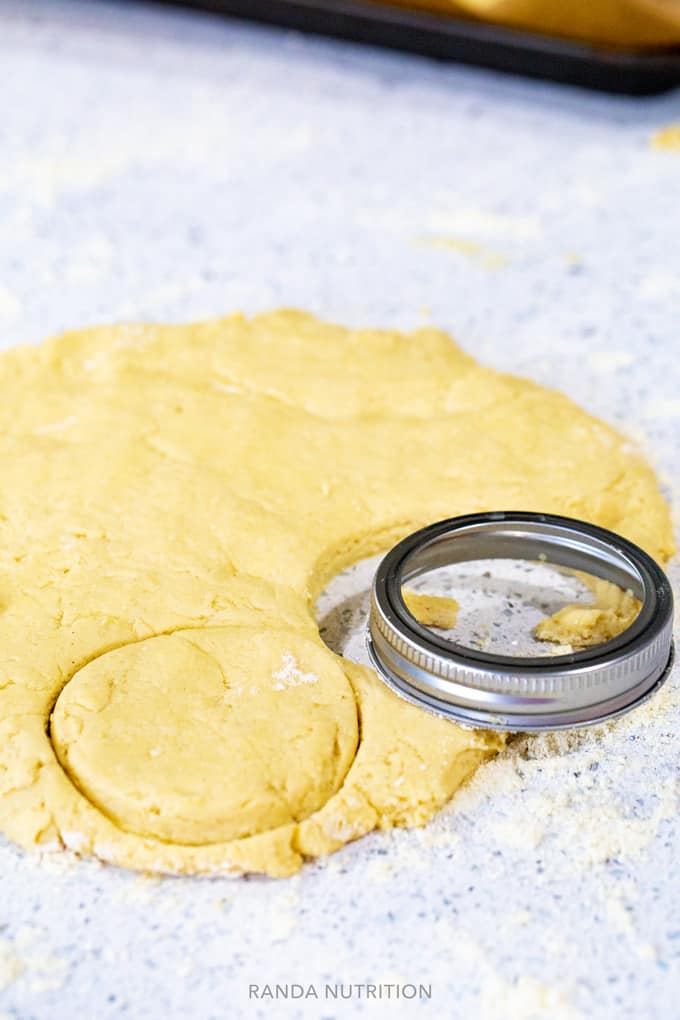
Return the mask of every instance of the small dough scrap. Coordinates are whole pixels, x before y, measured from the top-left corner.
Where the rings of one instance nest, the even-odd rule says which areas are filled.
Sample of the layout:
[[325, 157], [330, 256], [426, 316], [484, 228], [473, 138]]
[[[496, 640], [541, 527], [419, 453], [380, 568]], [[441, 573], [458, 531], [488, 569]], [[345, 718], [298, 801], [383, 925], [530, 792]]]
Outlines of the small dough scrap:
[[454, 598], [420, 593], [403, 588], [402, 595], [409, 611], [422, 626], [444, 629], [451, 629], [455, 627], [459, 610], [459, 604]]
[[653, 136], [651, 142], [653, 148], [676, 152], [680, 152], [680, 122], [670, 124], [658, 130]]
[[595, 597], [591, 604], [570, 604], [539, 623], [535, 629], [535, 635], [540, 640], [554, 642], [561, 646], [570, 646], [574, 650], [583, 649], [597, 645], [616, 637], [632, 624], [640, 611], [641, 603], [630, 591], [626, 591], [612, 583], [580, 571], [573, 571], [590, 589]]
[[[480, 366], [439, 331], [350, 330], [283, 309], [248, 320], [242, 315], [182, 326], [119, 325], [68, 333], [37, 347], [18, 348], [0, 356], [0, 459], [3, 475], [0, 508], [0, 830], [25, 847], [72, 850], [113, 864], [152, 873], [291, 875], [309, 857], [329, 853], [375, 827], [422, 825], [449, 799], [475, 768], [503, 746], [500, 735], [461, 728], [399, 699], [370, 670], [355, 666], [325, 648], [314, 615], [314, 601], [332, 575], [362, 558], [384, 552], [409, 533], [437, 520], [492, 509], [541, 510], [580, 518], [619, 531], [663, 561], [673, 550], [670, 516], [650, 466], [614, 431], [559, 393]], [[451, 626], [454, 606], [429, 599], [414, 607], [419, 618]], [[623, 618], [625, 606], [597, 605], [597, 625]], [[596, 627], [581, 617], [569, 639], [590, 640]]]

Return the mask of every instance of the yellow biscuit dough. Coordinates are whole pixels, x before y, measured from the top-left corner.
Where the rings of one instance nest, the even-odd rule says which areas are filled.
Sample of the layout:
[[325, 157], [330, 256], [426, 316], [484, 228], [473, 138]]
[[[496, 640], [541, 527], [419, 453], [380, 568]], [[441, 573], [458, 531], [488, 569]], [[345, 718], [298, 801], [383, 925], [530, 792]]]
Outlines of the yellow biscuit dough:
[[676, 152], [680, 152], [680, 123], [670, 124], [659, 130], [652, 136], [651, 143], [653, 148]]
[[281, 311], [183, 326], [115, 326], [65, 334], [36, 348], [18, 348], [0, 358], [2, 491], [0, 497], [0, 829], [25, 847], [67, 848], [130, 868], [163, 873], [294, 873], [305, 857], [326, 854], [375, 827], [420, 825], [442, 806], [471, 772], [502, 745], [499, 736], [463, 729], [397, 699], [369, 669], [346, 662], [323, 646], [314, 617], [314, 599], [337, 570], [387, 548], [414, 529], [450, 515], [493, 509], [543, 510], [580, 517], [620, 531], [663, 561], [673, 550], [669, 515], [651, 470], [621, 436], [558, 393], [480, 366], [437, 330], [425, 329], [411, 335], [326, 325], [301, 312]]
[[418, 593], [404, 588], [402, 595], [409, 612], [424, 626], [446, 629], [452, 629], [456, 624], [459, 608], [458, 602], [454, 598]]
[[639, 612], [641, 604], [630, 591], [626, 591], [612, 583], [580, 571], [573, 571], [592, 591], [594, 598], [590, 604], [571, 604], [539, 623], [535, 630], [536, 637], [540, 640], [556, 642], [561, 645], [570, 645], [575, 649], [582, 649], [602, 643], [620, 634], [632, 624]]

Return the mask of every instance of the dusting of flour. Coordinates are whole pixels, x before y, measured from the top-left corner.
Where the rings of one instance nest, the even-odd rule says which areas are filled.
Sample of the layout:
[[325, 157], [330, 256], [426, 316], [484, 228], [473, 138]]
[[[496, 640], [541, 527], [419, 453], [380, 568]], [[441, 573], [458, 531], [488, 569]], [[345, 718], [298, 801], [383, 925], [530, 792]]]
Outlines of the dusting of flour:
[[281, 667], [276, 671], [272, 675], [274, 681], [273, 690], [283, 690], [290, 687], [296, 687], [302, 685], [317, 683], [319, 679], [317, 675], [311, 672], [303, 672], [299, 667], [299, 665], [294, 655], [288, 653], [283, 655]]

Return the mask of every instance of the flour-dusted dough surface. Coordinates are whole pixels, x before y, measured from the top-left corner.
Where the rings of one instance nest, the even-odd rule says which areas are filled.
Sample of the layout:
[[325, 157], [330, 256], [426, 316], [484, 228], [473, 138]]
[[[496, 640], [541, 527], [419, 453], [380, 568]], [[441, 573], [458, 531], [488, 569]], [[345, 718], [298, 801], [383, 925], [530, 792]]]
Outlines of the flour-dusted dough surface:
[[314, 621], [313, 600], [333, 573], [436, 519], [485, 509], [537, 509], [581, 517], [620, 531], [663, 561], [673, 550], [669, 515], [651, 470], [622, 437], [559, 394], [479, 366], [440, 332], [349, 331], [298, 312], [281, 311], [247, 320], [240, 316], [187, 326], [119, 326], [69, 333], [38, 348], [19, 348], [0, 359], [2, 468], [0, 573], [0, 825], [23, 846], [64, 846], [117, 864], [157, 872], [295, 872], [305, 855], [323, 855], [375, 827], [421, 824], [442, 806], [469, 774], [501, 745], [497, 736], [462, 729], [397, 700], [369, 670], [346, 662], [325, 649]]

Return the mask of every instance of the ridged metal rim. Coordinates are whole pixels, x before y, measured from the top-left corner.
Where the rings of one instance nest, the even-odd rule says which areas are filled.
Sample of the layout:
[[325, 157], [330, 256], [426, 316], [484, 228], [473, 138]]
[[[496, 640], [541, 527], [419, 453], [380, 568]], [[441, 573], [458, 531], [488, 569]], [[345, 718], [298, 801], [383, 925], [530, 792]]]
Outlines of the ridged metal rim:
[[[368, 641], [369, 655], [381, 678], [402, 697], [436, 713], [470, 726], [507, 730], [552, 730], [596, 724], [632, 709], [656, 691], [668, 675], [672, 661], [673, 596], [669, 580], [652, 558], [636, 545], [610, 531], [582, 521], [554, 515], [525, 512], [492, 512], [453, 518], [419, 530], [396, 545], [381, 561], [373, 582]], [[538, 560], [585, 571], [632, 590], [643, 605], [634, 623], [616, 638], [593, 648], [543, 659], [495, 655], [474, 650], [439, 637], [418, 623], [408, 610], [401, 594], [402, 585], [420, 574], [450, 563], [499, 557]]]

